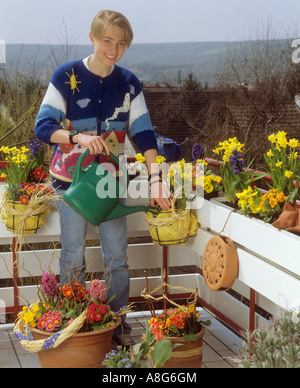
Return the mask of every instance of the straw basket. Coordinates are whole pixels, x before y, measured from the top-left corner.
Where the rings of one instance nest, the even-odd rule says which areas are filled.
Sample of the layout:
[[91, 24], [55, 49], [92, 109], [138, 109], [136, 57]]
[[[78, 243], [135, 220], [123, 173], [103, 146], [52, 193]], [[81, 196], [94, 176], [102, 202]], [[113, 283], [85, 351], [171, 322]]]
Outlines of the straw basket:
[[50, 212], [50, 206], [47, 204], [43, 204], [37, 205], [29, 209], [27, 204], [23, 204], [18, 201], [7, 201], [8, 205], [11, 209], [8, 212], [1, 208], [1, 216], [2, 220], [6, 225], [6, 229], [11, 232], [18, 234], [18, 230], [22, 229], [24, 234], [30, 234], [35, 233], [41, 226], [45, 224], [47, 217]]
[[24, 330], [24, 323], [21, 318], [15, 323], [14, 331], [23, 348], [32, 353], [37, 353], [39, 362], [42, 368], [102, 368], [102, 362], [105, 358], [105, 354], [109, 352], [111, 348], [111, 341], [113, 333], [116, 327], [120, 325], [121, 319], [119, 316], [115, 322], [115, 324], [104, 329], [96, 331], [77, 333], [86, 319], [87, 314], [85, 310], [81, 315], [74, 320], [68, 327], [56, 333], [52, 334], [30, 327], [29, 328], [33, 335], [34, 339], [28, 338]]
[[144, 218], [149, 227], [150, 234], [154, 244], [163, 246], [170, 245], [183, 245], [187, 243], [189, 237], [197, 235], [198, 223], [196, 217], [192, 213], [190, 209], [180, 210], [182, 209], [173, 209], [171, 210], [163, 210], [156, 214], [150, 211], [144, 213]]
[[12, 201], [7, 199], [7, 192], [5, 192], [2, 199], [1, 216], [2, 220], [6, 225], [7, 230], [14, 233], [18, 235], [31, 234], [36, 232], [38, 228], [45, 224], [47, 217], [50, 212], [50, 207], [47, 201], [39, 201], [34, 203], [24, 204], [19, 201]]

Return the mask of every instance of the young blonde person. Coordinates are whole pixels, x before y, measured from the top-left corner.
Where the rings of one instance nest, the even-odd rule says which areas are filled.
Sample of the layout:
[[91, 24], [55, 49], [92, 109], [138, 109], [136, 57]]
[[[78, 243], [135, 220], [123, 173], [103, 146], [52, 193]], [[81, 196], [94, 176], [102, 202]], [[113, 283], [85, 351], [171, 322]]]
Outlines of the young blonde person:
[[[35, 134], [38, 139], [54, 147], [51, 161], [50, 172], [53, 178], [53, 185], [61, 195], [71, 184], [76, 164], [80, 155], [88, 148], [91, 153], [85, 158], [84, 167], [94, 160], [101, 162], [106, 158], [102, 152], [120, 154], [124, 149], [125, 136], [128, 131], [139, 150], [145, 157], [153, 188], [156, 194], [151, 200], [152, 207], [156, 203], [165, 209], [171, 208], [167, 190], [158, 177], [155, 162], [157, 154], [157, 144], [140, 83], [135, 75], [130, 71], [117, 65], [126, 50], [131, 45], [133, 34], [129, 21], [119, 12], [105, 10], [98, 13], [93, 20], [89, 36], [94, 49], [91, 55], [83, 59], [66, 63], [54, 71], [36, 120]], [[115, 311], [128, 303], [129, 291], [129, 271], [127, 263], [127, 232], [126, 217], [123, 217], [100, 224], [99, 231], [102, 253], [106, 270], [105, 275], [106, 283], [110, 285], [107, 296], [115, 295], [110, 307]], [[58, 201], [61, 231], [60, 279], [61, 285], [76, 280], [85, 283], [85, 241], [87, 230], [87, 221], [62, 201]], [[127, 338], [131, 329], [123, 322], [122, 332]], [[68, 130], [62, 125], [63, 121]]]

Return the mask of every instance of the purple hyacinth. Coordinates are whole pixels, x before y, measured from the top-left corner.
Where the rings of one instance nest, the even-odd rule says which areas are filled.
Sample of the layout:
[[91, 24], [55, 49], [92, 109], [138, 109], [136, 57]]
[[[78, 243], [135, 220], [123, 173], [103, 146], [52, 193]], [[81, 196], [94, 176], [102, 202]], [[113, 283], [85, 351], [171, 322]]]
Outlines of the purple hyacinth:
[[246, 169], [246, 166], [243, 159], [243, 155], [239, 152], [235, 150], [234, 150], [232, 154], [229, 158], [229, 161], [232, 168], [233, 174], [237, 175], [241, 172], [242, 172], [245, 167]]
[[205, 155], [205, 148], [201, 145], [199, 143], [195, 143], [192, 149], [192, 157], [195, 161], [199, 159], [204, 159]]
[[28, 143], [30, 152], [31, 155], [35, 157], [37, 156], [38, 152], [42, 148], [40, 143], [35, 139], [31, 139]]
[[56, 275], [52, 273], [49, 273], [43, 270], [43, 272], [41, 280], [42, 284], [42, 288], [44, 295], [48, 297], [48, 298], [53, 296], [54, 298], [57, 294], [59, 286], [56, 279]]

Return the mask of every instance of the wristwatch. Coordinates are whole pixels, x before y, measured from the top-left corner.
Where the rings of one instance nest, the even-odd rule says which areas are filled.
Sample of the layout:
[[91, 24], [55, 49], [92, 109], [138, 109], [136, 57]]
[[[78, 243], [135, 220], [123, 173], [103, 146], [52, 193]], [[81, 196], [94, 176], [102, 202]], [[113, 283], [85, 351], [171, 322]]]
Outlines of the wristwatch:
[[72, 144], [78, 144], [73, 141], [73, 137], [77, 134], [78, 134], [78, 131], [77, 130], [73, 130], [69, 132], [69, 143]]

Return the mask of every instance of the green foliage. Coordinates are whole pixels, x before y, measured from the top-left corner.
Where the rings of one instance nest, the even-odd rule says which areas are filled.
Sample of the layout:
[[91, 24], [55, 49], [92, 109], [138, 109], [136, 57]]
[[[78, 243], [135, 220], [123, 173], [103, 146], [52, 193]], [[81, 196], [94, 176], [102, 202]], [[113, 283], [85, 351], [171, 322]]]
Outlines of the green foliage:
[[243, 354], [239, 365], [243, 368], [300, 368], [300, 310], [297, 311], [289, 311], [281, 318], [272, 320], [267, 328], [262, 330], [257, 330], [252, 333], [247, 332], [247, 341], [244, 345]]
[[0, 85], [0, 139], [1, 145], [13, 145], [22, 144], [34, 137], [34, 129], [36, 117], [43, 98], [42, 88], [38, 78], [38, 74], [25, 74], [17, 69], [3, 68], [1, 72]]

